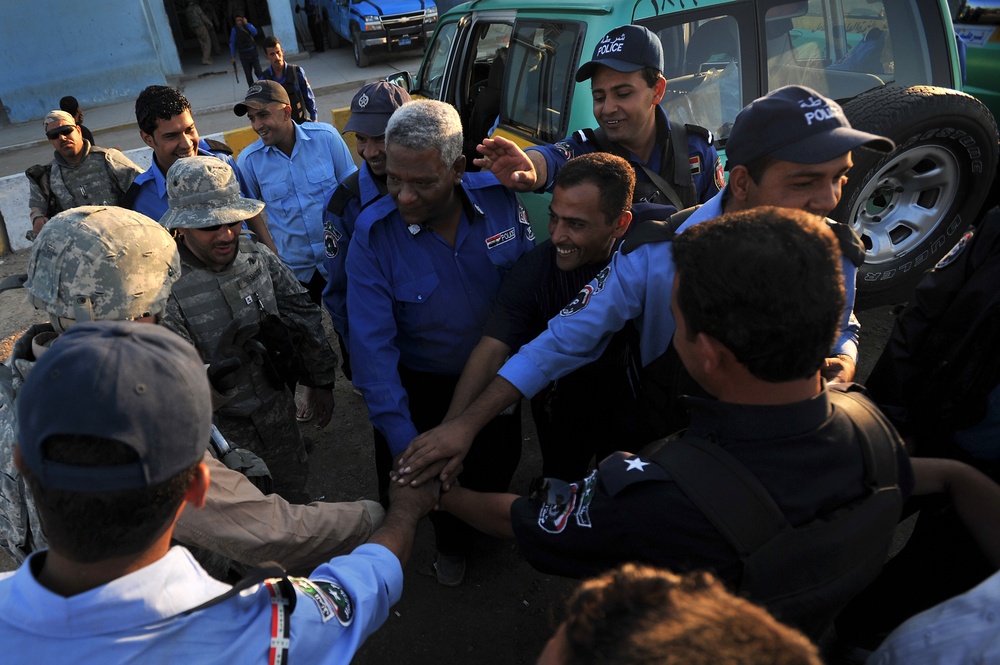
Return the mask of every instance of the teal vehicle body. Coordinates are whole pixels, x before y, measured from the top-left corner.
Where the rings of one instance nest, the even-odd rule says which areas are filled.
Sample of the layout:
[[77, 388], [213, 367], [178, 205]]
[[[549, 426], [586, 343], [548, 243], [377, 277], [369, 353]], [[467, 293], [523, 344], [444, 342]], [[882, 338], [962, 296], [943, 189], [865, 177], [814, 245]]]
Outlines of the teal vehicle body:
[[[745, 104], [773, 89], [790, 84], [806, 85], [840, 102], [854, 125], [893, 138], [900, 148], [885, 158], [859, 150], [840, 205], [830, 216], [855, 228], [869, 252], [859, 278], [859, 299], [864, 306], [902, 299], [901, 295], [958, 240], [981, 206], [996, 170], [998, 138], [994, 118], [980, 102], [962, 92], [962, 70], [950, 10], [945, 0], [639, 0], [629, 2], [477, 0], [456, 6], [441, 17], [417, 75], [405, 76], [413, 94], [449, 102], [459, 110], [466, 132], [466, 154], [472, 164], [476, 144], [492, 130], [524, 147], [555, 142], [578, 129], [596, 126], [588, 83], [576, 84], [574, 74], [609, 30], [629, 22], [644, 25], [659, 36], [663, 45], [666, 93], [661, 104], [672, 121], [696, 124], [713, 131], [721, 155], [736, 115]], [[547, 197], [531, 194], [522, 196], [537, 234], [546, 238]]]

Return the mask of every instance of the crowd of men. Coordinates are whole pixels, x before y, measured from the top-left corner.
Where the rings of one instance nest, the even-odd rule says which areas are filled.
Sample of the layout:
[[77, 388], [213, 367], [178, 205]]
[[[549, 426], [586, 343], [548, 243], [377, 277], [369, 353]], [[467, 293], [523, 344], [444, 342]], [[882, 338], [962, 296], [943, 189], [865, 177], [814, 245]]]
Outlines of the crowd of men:
[[[883, 662], [951, 662], [1000, 650], [986, 629], [960, 644], [958, 628], [932, 632], [956, 615], [983, 623], [967, 606], [995, 602], [1000, 488], [994, 483], [1000, 376], [978, 377], [984, 402], [977, 419], [938, 433], [956, 446], [913, 444], [906, 390], [890, 391], [920, 348], [902, 338], [882, 360], [874, 402], [854, 379], [860, 327], [853, 311], [856, 274], [865, 250], [849, 226], [831, 218], [857, 150], [893, 151], [891, 140], [852, 128], [838, 103], [799, 85], [774, 90], [739, 112], [725, 147], [727, 179], [709, 131], [673, 125], [660, 106], [665, 84], [659, 38], [631, 24], [608, 33], [622, 48], [595, 56], [576, 71], [577, 82], [590, 81], [597, 127], [527, 151], [501, 137], [484, 137], [469, 165], [459, 113], [445, 102], [417, 100], [387, 81], [364, 85], [354, 97], [345, 131], [355, 133], [360, 169], [338, 130], [321, 122], [300, 68], [284, 63], [280, 43], [266, 44], [271, 66], [234, 108], [260, 136], [234, 160], [227, 146], [200, 139], [187, 99], [176, 89], [151, 85], [135, 100], [136, 122], [154, 160], [144, 173], [116, 150], [95, 147], [71, 111], [50, 111], [42, 125], [56, 153], [50, 165], [29, 168], [33, 245], [24, 289], [51, 321], [24, 332], [0, 372], [0, 545], [23, 565], [0, 579], [0, 635], [39, 662], [183, 658], [196, 661], [347, 662], [399, 599], [417, 524], [427, 514], [434, 526], [438, 583], [462, 585], [476, 532], [514, 540], [531, 565], [546, 573], [586, 579], [539, 662], [552, 664], [686, 662], [815, 663], [833, 631], [870, 650], [903, 620], [981, 582], [969, 597], [911, 620], [871, 658]], [[335, 419], [333, 393], [338, 359], [322, 327], [325, 305], [339, 339], [343, 372], [365, 399], [371, 424], [379, 500], [336, 503], [309, 500], [309, 452], [298, 423], [314, 417], [321, 427]], [[509, 491], [522, 451], [520, 399], [529, 398], [543, 457], [541, 475], [525, 497]], [[917, 563], [883, 569], [898, 521], [918, 508], [927, 534], [906, 547]], [[517, 193], [550, 192], [548, 239], [538, 244]], [[246, 52], [256, 30], [243, 19], [230, 43], [249, 74], [262, 71]], [[939, 545], [942, 531], [966, 534], [963, 561]], [[951, 513], [920, 502], [943, 493]], [[941, 575], [949, 563], [964, 574]]]

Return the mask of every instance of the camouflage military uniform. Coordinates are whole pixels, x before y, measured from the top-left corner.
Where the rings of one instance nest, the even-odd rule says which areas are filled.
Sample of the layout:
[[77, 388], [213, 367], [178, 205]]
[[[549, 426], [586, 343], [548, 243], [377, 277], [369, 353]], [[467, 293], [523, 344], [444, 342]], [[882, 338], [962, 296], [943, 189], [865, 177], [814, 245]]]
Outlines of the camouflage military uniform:
[[[224, 330], [235, 317], [247, 325], [257, 323], [264, 312], [278, 315], [303, 336], [299, 349], [311, 379], [317, 386], [334, 383], [336, 358], [324, 335], [320, 309], [311, 302], [307, 293], [288, 268], [269, 250], [243, 235], [234, 262], [221, 272], [211, 271], [184, 246], [180, 245], [183, 272], [168, 301], [162, 324], [193, 342], [206, 362], [212, 358]], [[290, 501], [303, 502], [309, 498], [305, 491], [308, 469], [305, 447], [295, 419], [295, 409], [292, 393], [286, 388], [274, 388], [260, 365], [251, 365], [232, 398], [217, 413], [217, 425], [229, 440], [260, 455], [271, 470], [277, 492]]]
[[39, 178], [47, 178], [49, 187], [56, 203], [57, 210], [51, 212], [45, 188], [36, 180], [29, 176], [29, 206], [31, 219], [40, 216], [48, 217], [57, 212], [84, 205], [120, 205], [123, 201], [124, 193], [142, 171], [136, 164], [118, 150], [93, 146], [85, 141], [84, 148], [85, 156], [80, 164], [72, 166], [58, 152], [51, 164], [51, 170], [46, 173], [42, 170], [36, 172]]
[[50, 324], [40, 324], [32, 327], [16, 341], [10, 357], [0, 368], [0, 546], [19, 562], [33, 551], [47, 546], [37, 512], [26, 491], [24, 482], [14, 465], [16, 418], [14, 405], [17, 394], [35, 361], [31, 346], [33, 338], [42, 333], [56, 334]]

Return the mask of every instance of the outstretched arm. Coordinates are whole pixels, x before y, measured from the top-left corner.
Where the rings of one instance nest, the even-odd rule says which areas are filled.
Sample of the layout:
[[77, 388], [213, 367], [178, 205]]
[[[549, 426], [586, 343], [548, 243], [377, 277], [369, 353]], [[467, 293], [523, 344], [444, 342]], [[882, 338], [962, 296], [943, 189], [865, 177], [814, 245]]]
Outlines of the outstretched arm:
[[534, 191], [540, 184], [547, 182], [547, 167], [544, 157], [535, 151], [527, 153], [510, 140], [498, 136], [485, 139], [476, 148], [483, 157], [473, 160], [476, 166], [490, 171], [503, 184], [514, 191], [525, 192]]
[[489, 336], [483, 336], [471, 353], [456, 386], [450, 406], [444, 418], [445, 422], [461, 414], [486, 388], [502, 366], [511, 349], [508, 345], [501, 341]]
[[984, 554], [993, 566], [1000, 568], [1000, 531], [996, 528], [1000, 521], [1000, 486], [980, 471], [960, 461], [948, 459], [912, 457], [911, 461], [915, 482], [912, 494], [946, 493], [950, 498], [960, 519], [969, 531]]
[[520, 497], [516, 494], [477, 492], [461, 487], [454, 487], [447, 492], [441, 494], [439, 506], [446, 511], [486, 534], [500, 538], [513, 539], [514, 535], [510, 514], [511, 504]]
[[471, 446], [473, 439], [483, 427], [506, 408], [521, 398], [521, 392], [505, 379], [497, 375], [478, 398], [459, 415], [414, 438], [397, 462], [399, 484], [421, 485], [436, 475], [427, 468], [439, 460], [449, 459], [440, 474], [440, 480], [444, 482], [454, 475]]

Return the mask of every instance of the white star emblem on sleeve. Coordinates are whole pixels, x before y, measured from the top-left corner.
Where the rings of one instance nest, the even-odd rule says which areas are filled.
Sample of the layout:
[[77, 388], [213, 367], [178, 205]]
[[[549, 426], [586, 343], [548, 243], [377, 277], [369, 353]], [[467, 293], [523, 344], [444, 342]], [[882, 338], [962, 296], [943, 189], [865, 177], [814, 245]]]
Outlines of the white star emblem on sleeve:
[[637, 470], [644, 472], [644, 467], [650, 463], [642, 461], [640, 457], [635, 457], [631, 459], [624, 460], [627, 465], [626, 471]]

